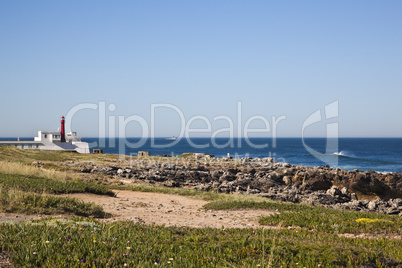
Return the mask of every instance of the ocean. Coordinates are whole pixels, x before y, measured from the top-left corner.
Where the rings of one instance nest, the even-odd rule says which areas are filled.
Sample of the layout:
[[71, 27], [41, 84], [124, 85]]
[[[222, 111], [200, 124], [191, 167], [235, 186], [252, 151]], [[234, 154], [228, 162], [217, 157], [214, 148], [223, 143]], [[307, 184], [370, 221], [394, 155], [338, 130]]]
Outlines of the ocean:
[[248, 157], [257, 158], [272, 157], [277, 161], [289, 163], [293, 165], [318, 166], [328, 165], [334, 168], [349, 170], [360, 170], [367, 171], [371, 170], [384, 173], [391, 172], [402, 172], [402, 138], [341, 138], [337, 139], [315, 138], [252, 138], [248, 140], [244, 138], [192, 138], [188, 140], [184, 138], [175, 140], [167, 138], [157, 138], [151, 139], [129, 138], [125, 139], [113, 138], [100, 139], [96, 138], [84, 138], [81, 140], [90, 143], [90, 148], [100, 148], [105, 153], [132, 155], [137, 155], [138, 151], [148, 151], [153, 155], [171, 155], [176, 156], [186, 153], [204, 153], [213, 155], [217, 157], [229, 156], [240, 158]]
[[[148, 151], [153, 155], [171, 155], [176, 156], [186, 153], [205, 153], [219, 157], [228, 156], [239, 158], [249, 157], [256, 158], [273, 157], [276, 161], [289, 163], [293, 165], [316, 166], [328, 165], [334, 168], [349, 170], [375, 171], [384, 173], [393, 172], [402, 172], [402, 138], [341, 138], [337, 139], [315, 138], [252, 138], [248, 140], [244, 138], [192, 138], [188, 140], [184, 138], [175, 140], [167, 138], [150, 138], [146, 139], [134, 138], [82, 138], [82, 141], [90, 143], [90, 149], [98, 148], [103, 149], [103, 153], [133, 155], [137, 155], [138, 151]], [[0, 140], [17, 140], [17, 138], [0, 138]], [[21, 140], [33, 140], [33, 138], [21, 138]]]

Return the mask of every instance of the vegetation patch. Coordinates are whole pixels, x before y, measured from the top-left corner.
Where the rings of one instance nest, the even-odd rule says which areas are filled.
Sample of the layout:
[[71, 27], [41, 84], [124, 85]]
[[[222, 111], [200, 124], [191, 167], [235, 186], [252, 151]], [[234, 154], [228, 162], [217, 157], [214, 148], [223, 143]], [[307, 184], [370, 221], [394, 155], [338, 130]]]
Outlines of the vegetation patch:
[[206, 204], [203, 208], [208, 209], [222, 210], [227, 209], [266, 209], [278, 211], [279, 213], [269, 216], [260, 218], [259, 223], [263, 225], [267, 225], [276, 226], [280, 224], [285, 227], [289, 226], [306, 228], [307, 229], [325, 232], [344, 233], [364, 233], [368, 232], [402, 234], [402, 218], [397, 216], [393, 216], [371, 213], [365, 213], [332, 209], [318, 206], [316, 207], [298, 204], [269, 201], [264, 201], [260, 202], [249, 200], [220, 200]]
[[48, 169], [59, 171], [63, 171], [74, 170], [70, 167], [67, 167], [58, 165], [51, 163], [45, 163], [43, 166], [43, 168]]
[[[87, 193], [115, 196], [114, 192], [104, 186], [83, 182], [79, 180], [74, 181], [63, 172], [52, 170], [45, 170], [29, 165], [21, 163], [0, 160], [0, 211], [9, 212], [15, 212], [29, 214], [72, 214], [82, 216], [105, 217], [106, 215], [101, 207], [92, 203], [85, 203], [74, 198], [53, 196], [49, 194]], [[19, 151], [11, 148], [0, 146], [3, 151]], [[29, 153], [40, 153], [27, 150], [23, 150]]]
[[193, 157], [194, 155], [194, 153], [184, 153], [180, 155], [177, 157], [182, 158]]
[[[399, 235], [402, 234], [402, 218], [397, 216], [391, 216], [372, 213], [364, 213], [349, 211], [345, 211], [320, 207], [311, 207], [311, 208], [299, 211], [284, 211], [281, 213], [272, 215], [268, 217], [261, 217], [259, 221], [260, 224], [269, 225], [276, 225], [281, 223], [285, 226], [296, 226], [319, 231], [341, 233], [379, 233], [388, 234], [390, 233]], [[366, 218], [371, 224], [364, 224], [357, 220], [363, 217]]]
[[390, 220], [384, 219], [378, 219], [362, 218], [358, 218], [360, 219], [356, 219], [356, 222], [365, 224], [376, 223], [383, 223], [390, 224], [394, 224], [396, 223]]
[[104, 195], [115, 196], [114, 192], [101, 185], [92, 184], [79, 181], [58, 181], [40, 177], [19, 175], [17, 174], [0, 174], [0, 183], [3, 187], [21, 190], [24, 191], [40, 193], [56, 194], [79, 193], [90, 193]]
[[75, 157], [78, 153], [70, 151], [52, 151], [30, 150], [25, 150], [16, 148], [12, 146], [0, 146], [0, 160], [5, 160], [13, 162], [18, 162], [26, 164], [30, 164], [33, 161], [66, 161], [70, 160]]
[[147, 226], [130, 222], [120, 222], [104, 224], [77, 219], [73, 221], [39, 221], [9, 225], [0, 225], [0, 251], [12, 252], [11, 259], [15, 266], [32, 267], [44, 266], [49, 267], [79, 266], [92, 267], [150, 267], [155, 265], [165, 267], [266, 267], [353, 267], [361, 265], [384, 266], [384, 261], [402, 263], [402, 249], [398, 240], [384, 240], [346, 239], [333, 234], [315, 233], [304, 229], [295, 230], [211, 229], [213, 228], [197, 229], [182, 227]]
[[87, 161], [85, 160], [108, 162], [115, 162], [119, 159], [120, 155], [106, 154], [101, 154], [97, 155], [91, 154], [80, 154], [74, 151], [51, 151], [33, 150], [29, 150], [19, 149], [12, 146], [0, 146], [0, 161], [6, 161], [27, 164], [25, 165], [30, 165], [33, 161], [52, 162], [79, 161]]
[[[152, 266], [199, 267], [382, 267], [402, 265], [402, 250], [399, 239], [384, 238], [402, 234], [402, 217], [346, 211], [281, 202], [245, 195], [221, 194], [188, 189], [133, 185], [113, 186], [117, 193], [119, 189], [181, 195], [211, 201], [203, 208], [209, 210], [248, 209], [264, 209], [278, 211], [274, 215], [260, 218], [259, 224], [291, 228], [259, 229], [226, 229], [150, 226], [128, 222], [100, 223], [92, 219], [46, 220], [0, 225], [0, 254], [6, 255], [15, 266], [30, 267], [44, 266], [49, 267], [81, 266], [88, 267], [122, 267], [129, 266], [148, 267]], [[118, 161], [118, 155], [84, 155], [68, 152], [46, 152], [35, 150], [22, 150], [0, 145], [0, 211], [10, 212], [51, 214], [65, 213], [88, 217], [107, 217], [101, 207], [91, 203], [85, 203], [76, 199], [50, 195], [64, 193], [90, 193], [114, 196], [114, 192], [109, 188], [91, 183], [81, 181], [84, 177], [73, 179], [68, 176], [68, 171], [75, 168], [61, 167], [55, 161], [88, 161], [105, 163]], [[363, 233], [368, 235], [387, 234], [377, 239], [348, 238], [338, 235], [342, 233]], [[38, 168], [31, 165], [33, 161], [45, 161], [44, 168]], [[136, 202], [132, 206], [147, 207], [146, 203]]]
[[62, 213], [73, 214], [79, 216], [91, 216], [99, 218], [105, 217], [106, 215], [101, 206], [90, 203], [86, 203], [74, 198], [53, 196], [49, 195], [41, 194], [27, 193], [0, 187], [0, 210], [6, 212], [15, 212], [29, 214], [58, 214]]

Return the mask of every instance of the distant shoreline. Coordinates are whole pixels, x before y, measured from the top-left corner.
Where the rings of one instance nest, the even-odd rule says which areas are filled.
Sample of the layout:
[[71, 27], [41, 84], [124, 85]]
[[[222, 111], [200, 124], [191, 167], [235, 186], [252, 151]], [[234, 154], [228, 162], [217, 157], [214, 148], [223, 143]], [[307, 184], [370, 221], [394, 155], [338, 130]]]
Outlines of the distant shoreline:
[[[338, 139], [402, 139], [402, 137], [338, 137]], [[115, 137], [82, 137], [82, 139], [140, 139], [143, 137], [121, 137], [123, 138]], [[274, 137], [277, 139], [325, 139], [328, 137]], [[18, 139], [18, 137], [19, 136], [1, 136], [0, 140], [13, 139]], [[275, 139], [272, 137], [249, 137], [249, 139]], [[172, 137], [170, 137], [147, 137], [147, 139], [168, 139]], [[188, 137], [191, 139], [210, 139], [213, 137]], [[22, 139], [32, 139], [35, 137], [26, 137], [20, 136], [19, 138]], [[215, 137], [215, 139], [230, 139], [230, 137]], [[177, 137], [177, 140], [182, 139], [186, 139], [186, 137]], [[234, 139], [239, 139], [239, 137], [231, 137]], [[240, 137], [240, 139], [246, 139], [246, 137]]]

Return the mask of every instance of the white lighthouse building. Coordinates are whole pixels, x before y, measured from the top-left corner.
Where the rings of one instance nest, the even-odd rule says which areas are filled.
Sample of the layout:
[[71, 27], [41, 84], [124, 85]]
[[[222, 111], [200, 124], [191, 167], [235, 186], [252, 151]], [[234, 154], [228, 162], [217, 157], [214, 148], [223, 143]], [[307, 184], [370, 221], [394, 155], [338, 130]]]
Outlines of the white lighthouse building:
[[52, 150], [67, 150], [76, 151], [79, 153], [90, 153], [89, 144], [86, 142], [82, 142], [80, 136], [77, 136], [77, 132], [72, 132], [65, 134], [64, 125], [64, 115], [61, 119], [61, 131], [38, 131], [38, 136], [34, 137], [34, 141], [0, 141], [0, 145], [8, 145], [16, 147], [22, 149], [29, 149]]

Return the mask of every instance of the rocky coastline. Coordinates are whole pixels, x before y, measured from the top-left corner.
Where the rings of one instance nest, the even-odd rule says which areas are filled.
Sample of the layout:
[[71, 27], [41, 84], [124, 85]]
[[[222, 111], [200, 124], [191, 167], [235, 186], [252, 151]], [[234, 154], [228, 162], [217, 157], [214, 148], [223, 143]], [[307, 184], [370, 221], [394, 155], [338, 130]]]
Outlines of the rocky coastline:
[[214, 191], [222, 193], [235, 193], [261, 196], [275, 200], [316, 206], [319, 205], [333, 208], [402, 216], [402, 173], [391, 173], [383, 174], [372, 171], [362, 171], [356, 170], [350, 171], [330, 168], [329, 166], [315, 167], [297, 166], [286, 163], [278, 162], [271, 158], [249, 158], [233, 159], [229, 157], [217, 158], [211, 155], [190, 153], [177, 157], [160, 156], [156, 157], [134, 157], [129, 160], [119, 161], [111, 165], [101, 165], [91, 162], [66, 162], [61, 165], [78, 168], [82, 173], [100, 174], [119, 181], [120, 184], [133, 184], [138, 183], [169, 187], [178, 187], [203, 191]]

